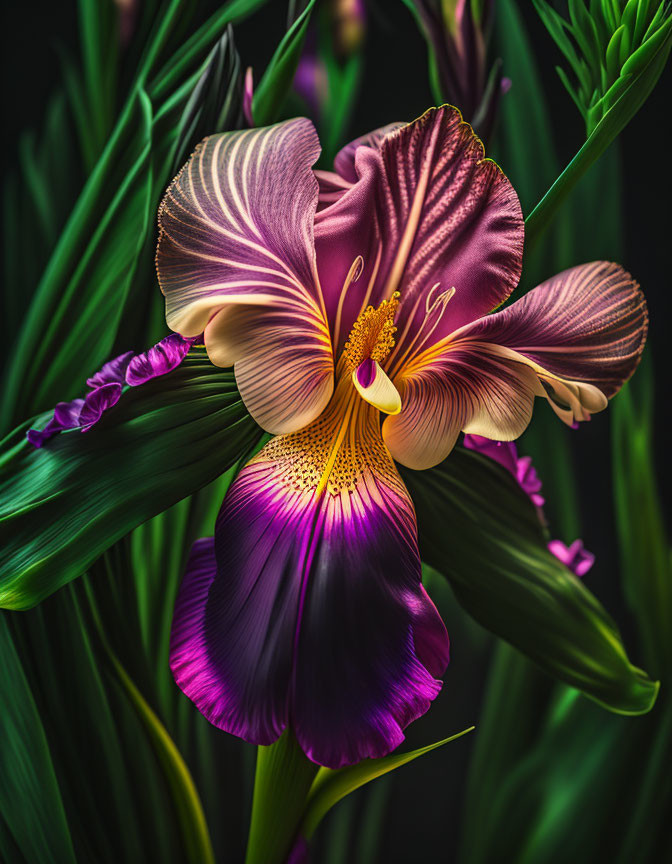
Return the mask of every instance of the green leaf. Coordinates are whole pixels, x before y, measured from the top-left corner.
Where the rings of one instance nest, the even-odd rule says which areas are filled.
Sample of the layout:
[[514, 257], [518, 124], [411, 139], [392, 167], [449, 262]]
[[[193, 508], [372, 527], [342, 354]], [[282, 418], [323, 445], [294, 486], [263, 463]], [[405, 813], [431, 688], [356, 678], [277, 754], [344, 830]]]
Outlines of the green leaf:
[[311, 0], [286, 33], [275, 52], [254, 93], [252, 109], [255, 124], [259, 126], [269, 125], [278, 119], [285, 98], [291, 87], [298, 64], [315, 0]]
[[454, 735], [421, 748], [405, 753], [396, 753], [377, 759], [366, 759], [354, 765], [335, 770], [324, 768], [320, 769], [311, 788], [300, 832], [305, 838], [310, 839], [315, 830], [326, 814], [336, 803], [352, 792], [375, 779], [473, 731], [473, 726]]
[[[99, 368], [111, 351], [118, 323], [140, 248], [150, 221], [151, 164], [151, 107], [145, 94], [140, 91], [117, 135], [111, 139], [73, 211], [48, 264], [20, 333], [10, 366], [2, 407], [3, 422], [8, 424], [53, 404], [59, 399], [72, 398], [82, 369]], [[118, 165], [130, 167], [119, 176]]]
[[175, 174], [198, 143], [207, 135], [239, 128], [242, 118], [242, 91], [243, 87], [240, 59], [234, 43], [232, 26], [228, 25], [227, 29], [209, 55], [206, 68], [192, 92], [181, 117], [173, 151], [171, 173]]
[[[11, 844], [20, 854], [23, 860], [45, 864], [67, 864], [76, 861], [58, 784], [55, 774], [42, 722], [9, 630], [7, 616], [3, 614], [0, 618], [0, 748], [2, 767], [0, 771], [0, 814], [12, 839]], [[0, 833], [0, 857], [7, 861], [20, 859], [11, 854], [10, 841]]]
[[585, 143], [526, 219], [526, 250], [532, 249], [542, 233], [549, 225], [558, 209], [577, 182], [625, 127], [646, 100], [656, 83], [667, 61], [672, 45], [672, 19], [670, 19], [661, 41], [657, 40], [655, 50], [646, 54], [646, 64], [641, 68], [639, 55], [635, 66], [637, 73], [633, 74], [626, 88], [593, 129], [589, 129], [589, 135]]
[[135, 527], [216, 478], [244, 455], [261, 433], [239, 399], [232, 373], [212, 366], [203, 349], [193, 349], [180, 368], [137, 388], [129, 388], [95, 428], [83, 434], [77, 430], [62, 433], [38, 451], [25, 441], [26, 424], [13, 432], [2, 444], [3, 455], [0, 464], [0, 519], [7, 539], [0, 554], [0, 605], [19, 610], [30, 607], [82, 573], [104, 550]]
[[144, 727], [163, 770], [166, 781], [170, 789], [185, 845], [187, 861], [197, 864], [214, 864], [215, 860], [207, 825], [200, 800], [192, 777], [184, 760], [172, 739], [156, 714], [151, 708], [114, 654], [110, 651], [109, 656], [120, 682]]
[[496, 463], [473, 452], [458, 448], [439, 466], [426, 472], [402, 472], [417, 511], [421, 558], [448, 578], [460, 604], [484, 627], [514, 645], [552, 675], [573, 686], [611, 711], [626, 714], [646, 713], [653, 706], [659, 685], [630, 663], [615, 624], [590, 590], [548, 551], [536, 509], [511, 476]]
[[620, 566], [628, 600], [637, 618], [639, 634], [647, 663], [656, 674], [668, 680], [672, 677], [672, 556], [665, 530], [662, 510], [657, 488], [654, 440], [654, 384], [650, 345], [637, 374], [622, 390], [612, 408], [613, 438], [613, 473], [614, 495], [620, 553]]

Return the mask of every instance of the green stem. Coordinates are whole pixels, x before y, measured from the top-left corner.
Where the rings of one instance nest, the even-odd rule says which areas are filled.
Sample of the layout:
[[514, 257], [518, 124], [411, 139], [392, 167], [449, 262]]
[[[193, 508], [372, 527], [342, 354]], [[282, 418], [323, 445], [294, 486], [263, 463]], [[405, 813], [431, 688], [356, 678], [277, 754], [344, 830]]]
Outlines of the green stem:
[[267, 747], [259, 746], [258, 751], [249, 838], [245, 864], [282, 864], [287, 858], [304, 812], [307, 797], [318, 769], [304, 754], [292, 733], [288, 729], [275, 743]]

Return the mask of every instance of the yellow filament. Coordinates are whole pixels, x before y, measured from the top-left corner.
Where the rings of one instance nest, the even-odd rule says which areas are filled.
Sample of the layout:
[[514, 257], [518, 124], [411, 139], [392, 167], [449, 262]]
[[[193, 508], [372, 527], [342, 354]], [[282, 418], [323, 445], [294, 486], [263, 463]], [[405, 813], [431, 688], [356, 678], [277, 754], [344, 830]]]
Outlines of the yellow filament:
[[361, 313], [355, 322], [343, 350], [343, 356], [349, 362], [351, 370], [355, 368], [364, 360], [370, 358], [380, 363], [388, 356], [395, 343], [394, 336], [396, 329], [394, 325], [394, 319], [399, 301], [399, 292], [394, 292], [391, 298], [382, 302], [377, 308], [369, 306]]

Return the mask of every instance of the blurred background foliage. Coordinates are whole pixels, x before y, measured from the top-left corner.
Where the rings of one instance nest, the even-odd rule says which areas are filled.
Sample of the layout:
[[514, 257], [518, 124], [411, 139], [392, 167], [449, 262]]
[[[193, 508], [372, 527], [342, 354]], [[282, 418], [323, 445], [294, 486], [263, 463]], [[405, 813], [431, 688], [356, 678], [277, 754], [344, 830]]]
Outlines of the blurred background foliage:
[[[461, 38], [450, 17], [460, 4], [427, 0], [190, 2], [186, 0], [75, 0], [6, 10], [5, 94], [10, 142], [3, 187], [3, 433], [79, 391], [84, 378], [115, 351], [141, 350], [164, 334], [162, 301], [153, 270], [156, 207], [169, 181], [203, 134], [264, 123], [301, 113], [313, 117], [324, 145], [323, 166], [348, 139], [394, 120], [410, 120], [439, 98], [454, 101], [465, 111], [541, 226], [527, 250], [522, 291], [572, 264], [603, 257], [621, 261], [643, 284], [651, 314], [650, 343], [639, 371], [606, 413], [575, 433], [540, 409], [518, 449], [535, 458], [554, 535], [569, 543], [579, 535], [598, 558], [585, 580], [620, 624], [631, 660], [662, 682], [657, 705], [642, 718], [612, 715], [547, 674], [465, 615], [442, 574], [427, 567], [424, 578], [451, 634], [452, 657], [443, 692], [430, 712], [408, 730], [409, 765], [398, 759], [335, 777], [320, 775], [302, 824], [316, 862], [412, 862], [658, 862], [672, 850], [667, 822], [672, 797], [672, 703], [667, 693], [672, 669], [672, 581], [661, 490], [669, 489], [661, 402], [653, 394], [666, 392], [667, 269], [669, 175], [660, 156], [670, 89], [670, 15], [666, 3], [609, 0], [563, 3], [468, 0]], [[211, 727], [173, 684], [167, 661], [172, 606], [191, 541], [211, 532], [223, 493], [262, 432], [236, 413], [229, 373], [214, 381], [204, 374], [187, 420], [214, 406], [213, 441], [226, 430], [223, 477], [208, 467], [141, 526], [120, 499], [109, 522], [93, 526], [67, 524], [57, 530], [117, 540], [99, 557], [79, 562], [89, 572], [29, 611], [0, 615], [0, 851], [7, 862], [243, 861], [255, 776], [256, 749]], [[158, 385], [146, 430], [129, 419], [129, 433], [149, 442], [182, 399], [179, 376], [170, 395]], [[92, 495], [73, 455], [67, 455], [71, 495]], [[45, 476], [32, 481], [45, 501], [30, 502], [52, 526]], [[418, 749], [474, 725], [476, 731], [426, 755]], [[460, 91], [450, 70], [466, 55], [473, 73]], [[47, 549], [38, 549], [36, 568], [51, 572]], [[138, 475], [137, 495], [152, 489], [150, 473]], [[312, 783], [297, 761], [294, 778], [298, 787]], [[291, 750], [276, 770], [292, 772]], [[197, 356], [185, 373], [200, 375]], [[12, 458], [22, 458], [13, 432]]]

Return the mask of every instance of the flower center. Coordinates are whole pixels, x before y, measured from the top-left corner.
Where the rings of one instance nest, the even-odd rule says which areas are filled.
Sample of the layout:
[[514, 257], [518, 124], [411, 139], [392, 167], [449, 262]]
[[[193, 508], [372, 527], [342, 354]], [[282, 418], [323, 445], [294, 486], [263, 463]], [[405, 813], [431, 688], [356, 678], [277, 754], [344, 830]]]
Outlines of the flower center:
[[371, 360], [379, 363], [386, 359], [395, 344], [394, 335], [397, 329], [394, 325], [394, 319], [399, 303], [400, 292], [394, 292], [389, 300], [385, 300], [376, 308], [369, 306], [359, 315], [354, 324], [343, 349], [343, 356], [350, 367], [350, 371], [354, 370], [365, 360]]

